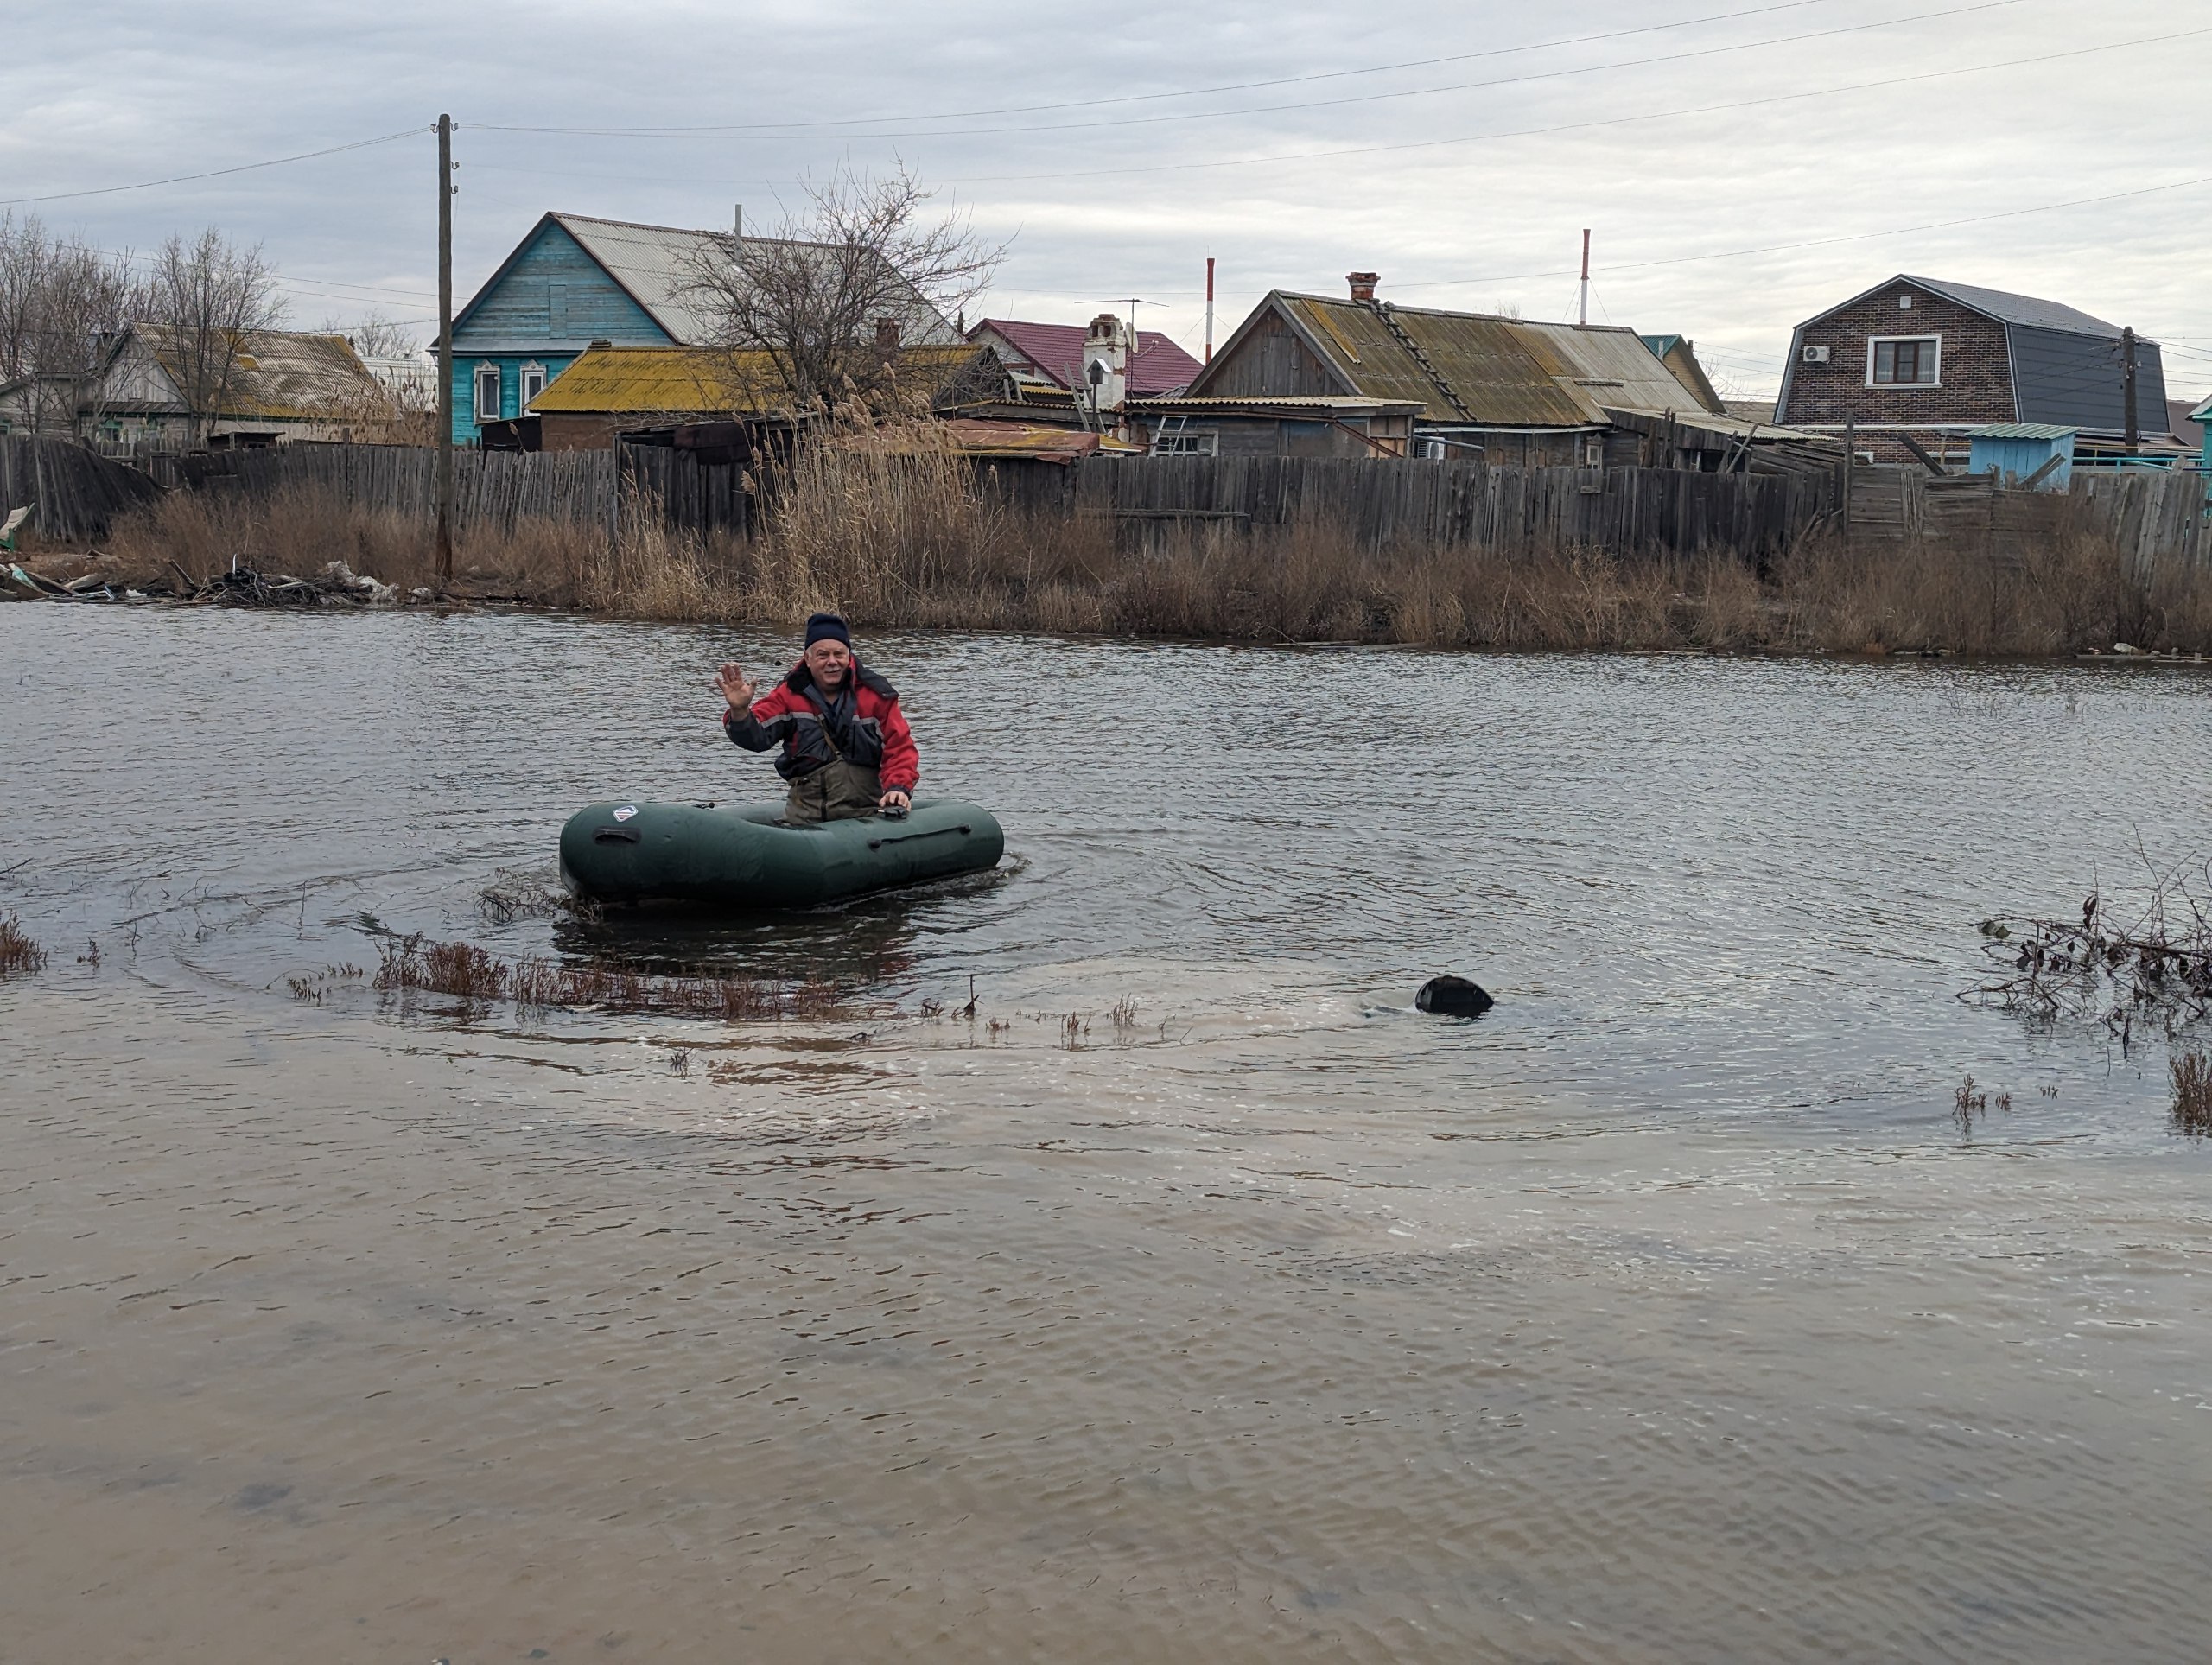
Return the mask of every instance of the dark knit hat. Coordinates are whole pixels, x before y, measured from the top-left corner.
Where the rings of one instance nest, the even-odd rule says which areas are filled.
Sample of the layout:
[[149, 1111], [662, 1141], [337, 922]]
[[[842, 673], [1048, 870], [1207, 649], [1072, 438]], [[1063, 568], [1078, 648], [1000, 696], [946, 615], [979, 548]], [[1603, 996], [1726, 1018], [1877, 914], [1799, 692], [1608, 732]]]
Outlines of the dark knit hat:
[[810, 647], [817, 641], [830, 639], [842, 642], [849, 647], [851, 638], [847, 621], [841, 614], [832, 612], [813, 613], [808, 620], [805, 631], [804, 645]]

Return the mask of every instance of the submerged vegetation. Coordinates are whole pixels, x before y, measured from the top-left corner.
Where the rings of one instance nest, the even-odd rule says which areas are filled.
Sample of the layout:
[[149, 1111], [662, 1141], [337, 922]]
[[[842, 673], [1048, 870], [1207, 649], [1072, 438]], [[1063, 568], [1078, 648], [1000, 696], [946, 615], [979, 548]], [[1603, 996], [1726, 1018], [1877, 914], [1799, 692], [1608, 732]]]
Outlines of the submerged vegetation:
[[372, 986], [384, 995], [442, 994], [478, 1006], [504, 1001], [526, 1011], [596, 1009], [613, 1013], [706, 1018], [733, 1023], [783, 1019], [830, 1019], [843, 1014], [845, 1006], [836, 986], [817, 982], [786, 982], [727, 975], [666, 976], [592, 965], [570, 965], [534, 957], [507, 961], [474, 944], [431, 941], [419, 934], [385, 940]]
[[2172, 1091], [2171, 1122], [2175, 1130], [2195, 1136], [2212, 1136], [2212, 1053], [2202, 1048], [2178, 1049], [2169, 1061]]
[[34, 973], [44, 968], [48, 957], [45, 950], [22, 931], [17, 916], [10, 915], [0, 920], [0, 980]]
[[1999, 975], [1969, 992], [1969, 998], [2044, 1022], [2070, 1019], [2100, 1022], [2126, 1045], [2139, 1027], [2174, 1033], [2212, 1012], [2212, 864], [2196, 862], [2150, 874], [2146, 899], [2132, 916], [2121, 916], [2101, 888], [2090, 891], [2076, 918], [1986, 918], [1979, 927]]
[[[1374, 547], [1325, 518], [1245, 533], [1220, 522], [1120, 524], [1107, 517], [1027, 514], [975, 489], [960, 458], [855, 447], [816, 446], [774, 478], [757, 537], [676, 533], [644, 504], [629, 503], [611, 540], [606, 524], [524, 520], [510, 531], [465, 529], [457, 546], [454, 594], [651, 620], [790, 625], [820, 607], [837, 607], [863, 629], [935, 627], [1191, 636], [1266, 643], [1350, 642], [1454, 647], [2051, 655], [2110, 649], [2118, 641], [2162, 652], [2212, 651], [2212, 570], [2168, 571], [2146, 581], [2111, 540], [2081, 531], [2001, 547], [1986, 538], [1853, 543], [1818, 532], [1764, 563], [1727, 550], [1659, 558], [1570, 547], [1506, 551], [1423, 542]], [[122, 525], [93, 569], [111, 583], [207, 582], [232, 563], [290, 572], [321, 571], [333, 561], [406, 592], [435, 581], [429, 530], [417, 518], [365, 509], [329, 493], [298, 488], [261, 499], [177, 493]]]

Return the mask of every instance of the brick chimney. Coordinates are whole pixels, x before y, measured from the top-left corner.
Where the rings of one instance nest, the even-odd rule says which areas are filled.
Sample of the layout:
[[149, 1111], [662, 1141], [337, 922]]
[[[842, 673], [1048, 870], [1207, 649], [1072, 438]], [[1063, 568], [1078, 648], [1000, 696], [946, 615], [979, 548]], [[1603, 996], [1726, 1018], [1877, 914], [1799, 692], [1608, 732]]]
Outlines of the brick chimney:
[[900, 345], [901, 330], [899, 321], [893, 316], [878, 317], [874, 321], [874, 343], [878, 349], [887, 353], [897, 351]]
[[1356, 302], [1373, 302], [1380, 275], [1373, 271], [1355, 271], [1347, 274], [1351, 299]]

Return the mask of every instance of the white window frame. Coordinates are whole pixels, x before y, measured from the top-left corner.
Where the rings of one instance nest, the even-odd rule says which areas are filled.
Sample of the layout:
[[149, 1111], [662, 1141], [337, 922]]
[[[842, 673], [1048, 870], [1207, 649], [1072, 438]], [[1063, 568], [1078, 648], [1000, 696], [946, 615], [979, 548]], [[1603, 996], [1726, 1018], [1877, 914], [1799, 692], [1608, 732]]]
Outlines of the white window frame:
[[522, 366], [519, 376], [518, 415], [528, 416], [531, 412], [531, 406], [536, 397], [543, 393], [549, 379], [544, 365], [536, 361], [530, 361]]
[[[1865, 371], [1866, 386], [1871, 389], [1903, 389], [1938, 388], [1942, 386], [1942, 338], [1940, 333], [1870, 336], [1867, 340]], [[1875, 378], [1876, 356], [1878, 345], [1906, 343], [1931, 343], [1935, 350], [1935, 374], [1928, 380], [1878, 382]]]
[[[504, 378], [497, 363], [479, 362], [473, 373], [473, 401], [474, 420], [480, 426], [487, 422], [501, 419], [500, 408]], [[486, 408], [484, 395], [486, 371], [492, 373], [493, 391], [490, 409]]]

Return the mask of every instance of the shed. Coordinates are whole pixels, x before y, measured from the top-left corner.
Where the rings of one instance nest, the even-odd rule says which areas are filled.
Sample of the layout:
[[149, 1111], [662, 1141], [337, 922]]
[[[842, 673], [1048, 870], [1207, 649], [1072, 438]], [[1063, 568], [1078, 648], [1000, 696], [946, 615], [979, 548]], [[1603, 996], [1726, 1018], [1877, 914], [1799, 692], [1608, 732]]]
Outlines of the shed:
[[[585, 349], [532, 403], [545, 450], [597, 449], [610, 446], [618, 433], [670, 428], [706, 421], [739, 419], [786, 428], [796, 425], [788, 395], [769, 353], [675, 346], [597, 346]], [[986, 348], [957, 340], [950, 344], [908, 346], [893, 349], [894, 375], [928, 397], [933, 409], [948, 409], [1001, 377], [997, 360]]]
[[2031, 483], [2036, 488], [2054, 493], [2069, 490], [2078, 429], [2056, 424], [2017, 423], [1986, 425], [1969, 430], [1969, 473], [1994, 473], [2009, 483]]
[[2212, 397], [2208, 397], [2189, 412], [2189, 419], [2198, 425], [2202, 445], [2200, 466], [2208, 476], [2212, 476]]

